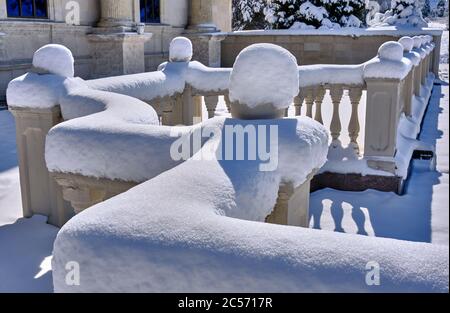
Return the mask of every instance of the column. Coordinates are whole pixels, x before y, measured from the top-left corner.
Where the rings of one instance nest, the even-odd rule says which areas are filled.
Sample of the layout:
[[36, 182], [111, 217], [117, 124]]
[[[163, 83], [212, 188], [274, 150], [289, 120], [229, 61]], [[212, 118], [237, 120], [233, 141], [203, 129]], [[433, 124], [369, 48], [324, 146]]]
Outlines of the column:
[[140, 34], [136, 32], [135, 11], [140, 2], [133, 0], [101, 0], [101, 17], [97, 26], [88, 37], [92, 45], [93, 65], [93, 69], [92, 74], [93, 78], [140, 73], [145, 72], [145, 42], [151, 39], [152, 33], [146, 33]]

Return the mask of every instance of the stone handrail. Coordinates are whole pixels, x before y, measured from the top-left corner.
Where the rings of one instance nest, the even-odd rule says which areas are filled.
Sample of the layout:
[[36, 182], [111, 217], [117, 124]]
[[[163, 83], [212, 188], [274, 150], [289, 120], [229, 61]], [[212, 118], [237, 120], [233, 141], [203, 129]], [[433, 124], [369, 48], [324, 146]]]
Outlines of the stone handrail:
[[[302, 115], [302, 107], [306, 106], [305, 115], [323, 123], [322, 109], [324, 97], [328, 91], [332, 100], [333, 110], [330, 127], [333, 147], [338, 145], [343, 125], [339, 113], [344, 91], [348, 91], [352, 109], [348, 131], [351, 143], [357, 155], [363, 157], [368, 166], [382, 175], [392, 175], [402, 180], [406, 179], [408, 166], [414, 147], [418, 145], [416, 140], [430, 94], [433, 75], [430, 71], [433, 62], [433, 45], [429, 36], [417, 36], [400, 40], [400, 44], [390, 43], [380, 49], [379, 56], [361, 65], [316, 65], [299, 67], [300, 83], [300, 93], [294, 100], [295, 116]], [[74, 117], [65, 109], [61, 114], [59, 98], [65, 79], [57, 75], [45, 75], [44, 80], [39, 74], [29, 73], [11, 82], [8, 89], [8, 100], [10, 109], [16, 117], [25, 216], [30, 216], [31, 212], [45, 214], [48, 209], [55, 211], [62, 192], [48, 173], [44, 158], [45, 139], [49, 130], [60, 122]], [[163, 125], [193, 125], [202, 114], [203, 97], [210, 118], [214, 117], [219, 97], [223, 95], [229, 111], [228, 86], [231, 69], [209, 68], [197, 62], [191, 62], [189, 56], [184, 60], [165, 63], [155, 72], [86, 81], [79, 80], [91, 89], [128, 95], [146, 102], [154, 107]], [[357, 114], [362, 99], [366, 101], [366, 114], [364, 152], [360, 147], [359, 136], [361, 123]], [[50, 221], [56, 225], [61, 225], [67, 218], [61, 216]], [[31, 139], [37, 148], [27, 154], [27, 146]], [[40, 93], [30, 92], [38, 87]], [[44, 179], [48, 184], [36, 183]]]

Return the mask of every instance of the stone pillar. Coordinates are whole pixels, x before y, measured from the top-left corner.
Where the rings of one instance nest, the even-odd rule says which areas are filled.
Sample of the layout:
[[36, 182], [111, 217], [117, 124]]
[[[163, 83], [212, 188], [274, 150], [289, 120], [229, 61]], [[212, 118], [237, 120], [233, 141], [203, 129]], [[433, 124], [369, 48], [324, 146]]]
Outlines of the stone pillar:
[[6, 34], [0, 32], [0, 61], [6, 59], [7, 55], [6, 54], [6, 49], [4, 45], [4, 37], [6, 37]]
[[211, 32], [218, 31], [217, 25], [215, 25], [213, 16], [213, 12], [214, 0], [189, 0], [188, 25], [188, 30], [194, 30], [198, 32]]
[[202, 63], [207, 66], [214, 67], [221, 67], [221, 43], [226, 37], [225, 35], [203, 34], [186, 34], [187, 37], [192, 41], [193, 45], [193, 59]]
[[433, 38], [433, 41], [435, 45], [435, 47], [432, 53], [434, 53], [433, 54], [432, 58], [430, 55], [430, 57], [432, 60], [432, 71], [437, 78], [439, 77], [440, 54], [441, 52], [441, 43], [442, 35], [438, 36], [434, 36]]
[[311, 184], [312, 173], [304, 184], [295, 189], [291, 183], [283, 183], [280, 187], [277, 202], [272, 213], [265, 219], [267, 223], [302, 227], [307, 228], [309, 227], [309, 204]]
[[120, 27], [131, 28], [134, 23], [134, 12], [133, 8], [134, 4], [134, 0], [101, 0], [100, 3], [101, 13], [101, 17], [97, 27]]
[[50, 109], [34, 109], [14, 108], [10, 107], [9, 109], [15, 117], [16, 123], [16, 137], [19, 163], [23, 213], [24, 217], [31, 217], [36, 214], [48, 216], [50, 224], [60, 227], [72, 216], [73, 211], [68, 204], [63, 201], [62, 193], [61, 189], [50, 176], [45, 161], [45, 140], [49, 130], [58, 123], [62, 121], [62, 119], [59, 107], [54, 107]]
[[226, 32], [231, 30], [232, 11], [231, 8], [231, 0], [189, 0], [189, 11], [188, 24], [185, 36], [192, 41], [194, 49], [194, 59], [208, 66], [217, 67], [221, 67], [221, 41], [225, 39], [225, 35], [216, 35], [212, 34], [222, 31]]
[[145, 72], [145, 61], [144, 46], [147, 41], [151, 39], [152, 34], [138, 34], [135, 30], [135, 19], [134, 8], [136, 4], [134, 0], [101, 0], [101, 17], [97, 27], [93, 29], [93, 34], [87, 35], [92, 45], [92, 53], [94, 62], [92, 74], [93, 78], [131, 74]]
[[125, 32], [120, 33], [102, 34], [92, 34], [87, 36], [92, 44], [92, 53], [94, 61], [92, 75], [94, 78], [139, 73], [145, 72], [145, 55], [144, 48], [145, 42], [151, 39], [152, 34], [141, 34]]
[[376, 78], [368, 79], [366, 77], [367, 89], [366, 120], [365, 143], [364, 155], [368, 162], [369, 167], [380, 170], [383, 170], [395, 174], [396, 168], [394, 158], [396, 151], [396, 147], [397, 133], [400, 110], [401, 81], [393, 79]]

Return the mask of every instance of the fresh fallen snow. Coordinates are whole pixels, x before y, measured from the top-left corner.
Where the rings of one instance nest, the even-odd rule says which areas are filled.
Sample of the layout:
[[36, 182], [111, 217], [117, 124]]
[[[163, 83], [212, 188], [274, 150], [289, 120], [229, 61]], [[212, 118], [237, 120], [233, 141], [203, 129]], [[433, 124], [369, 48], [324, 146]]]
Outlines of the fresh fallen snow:
[[[68, 120], [59, 124], [49, 131], [46, 142], [46, 161], [48, 169], [55, 172], [65, 172], [100, 178], [118, 179], [126, 181], [143, 182], [175, 166], [180, 163], [170, 158], [170, 147], [177, 138], [171, 136], [172, 128], [167, 126], [159, 126], [157, 115], [153, 108], [140, 100], [119, 94], [89, 89], [77, 80], [68, 80], [64, 86], [65, 91], [61, 97], [61, 108], [63, 116]], [[179, 127], [182, 133], [189, 132], [191, 128]]]
[[[299, 169], [281, 161], [278, 171], [262, 173], [257, 169], [258, 162], [197, 161], [192, 159], [123, 194], [89, 209], [76, 216], [59, 232], [55, 245], [53, 263], [55, 292], [104, 291], [201, 292], [284, 291], [448, 291], [448, 247], [376, 238], [367, 238], [299, 228], [259, 223], [270, 211], [276, 201], [280, 179], [291, 177]], [[314, 161], [301, 154], [305, 140], [315, 138], [308, 133], [315, 128], [311, 120], [299, 118], [296, 126], [303, 128], [300, 132], [292, 125], [293, 119], [278, 120], [280, 131], [280, 145], [280, 160], [297, 155], [303, 165]], [[375, 289], [365, 284], [366, 263], [376, 261], [384, 268], [383, 284]], [[80, 286], [68, 286], [65, 282], [65, 263], [76, 260], [83, 269]], [[214, 152], [215, 141], [211, 138], [200, 152]]]
[[6, 93], [8, 106], [22, 108], [50, 109], [59, 103], [59, 97], [65, 78], [58, 75], [42, 75], [34, 73], [27, 73], [11, 81], [8, 86]]
[[364, 70], [364, 64], [356, 65], [344, 65], [322, 64], [317, 64], [313, 65], [309, 65], [299, 66], [299, 71], [300, 87], [316, 86], [326, 84], [334, 84], [353, 85], [360, 86], [364, 84], [364, 80], [363, 76]]
[[74, 59], [71, 51], [67, 47], [57, 44], [49, 44], [44, 46], [37, 50], [34, 54], [32, 63], [35, 70], [39, 72], [49, 73], [66, 77], [74, 77]]
[[184, 37], [176, 37], [171, 41], [169, 49], [169, 58], [170, 62], [187, 62], [191, 61], [193, 53], [193, 48], [192, 43], [188, 38]]
[[290, 52], [283, 48], [272, 44], [254, 44], [242, 50], [236, 59], [230, 79], [229, 96], [231, 102], [237, 102], [250, 108], [255, 108], [260, 105], [271, 105], [275, 108], [280, 109], [286, 109], [291, 105], [294, 97], [298, 95], [299, 91], [299, 79], [298, 64], [296, 59]]
[[[438, 172], [428, 171], [428, 163], [422, 161], [412, 167], [412, 172], [406, 193], [403, 197], [391, 193], [371, 192], [362, 193], [348, 192], [329, 192], [325, 190], [313, 194], [311, 204], [312, 226], [320, 219], [320, 226], [323, 230], [335, 231], [334, 219], [340, 220], [339, 215], [343, 216], [341, 226], [345, 232], [356, 233], [364, 219], [364, 228], [360, 227], [370, 235], [409, 239], [413, 238], [423, 242], [430, 238], [433, 243], [448, 245], [448, 135], [448, 85], [439, 86], [435, 85], [432, 97], [432, 104], [441, 103], [441, 105], [431, 105], [425, 117], [424, 126], [420, 139], [431, 143], [436, 142], [437, 164]], [[33, 232], [46, 231], [50, 234], [55, 232], [52, 227], [40, 220], [34, 224], [24, 224], [20, 230], [24, 240], [16, 240], [16, 258], [8, 258], [8, 262], [2, 263], [2, 267], [8, 275], [8, 281], [4, 281], [1, 286], [2, 291], [20, 290], [25, 291], [49, 291], [53, 289], [50, 272], [35, 279], [36, 275], [41, 272], [41, 266], [46, 272], [46, 266], [49, 262], [48, 258], [52, 253], [53, 238], [49, 236], [33, 236]], [[14, 219], [20, 219], [21, 215], [20, 189], [15, 149], [15, 133], [14, 120], [8, 111], [0, 111], [0, 182], [1, 186], [0, 199], [0, 232], [7, 242], [0, 241], [0, 253], [7, 250], [1, 248], [4, 246], [9, 248], [17, 233], [14, 227], [5, 228], [1, 225], [12, 224]], [[349, 108], [348, 96], [344, 96], [344, 104], [340, 107], [343, 125], [347, 125]], [[28, 252], [30, 244], [39, 247], [38, 253], [32, 255]], [[420, 221], [410, 212], [414, 212], [430, 220], [426, 222]], [[442, 67], [442, 77], [448, 77], [448, 65]], [[360, 108], [361, 121], [366, 113], [364, 103]], [[226, 109], [222, 98], [219, 111], [223, 113]], [[336, 202], [337, 209], [330, 210], [331, 202]], [[343, 210], [339, 209], [339, 203], [344, 197]], [[327, 113], [324, 119], [327, 124], [330, 118]], [[377, 212], [386, 212], [387, 217], [383, 217]], [[350, 205], [358, 206], [362, 209], [352, 209]], [[328, 94], [325, 99], [331, 104]], [[389, 218], [391, 213], [395, 213], [394, 218]], [[28, 219], [25, 223], [32, 223]], [[345, 127], [343, 131], [346, 138]]]

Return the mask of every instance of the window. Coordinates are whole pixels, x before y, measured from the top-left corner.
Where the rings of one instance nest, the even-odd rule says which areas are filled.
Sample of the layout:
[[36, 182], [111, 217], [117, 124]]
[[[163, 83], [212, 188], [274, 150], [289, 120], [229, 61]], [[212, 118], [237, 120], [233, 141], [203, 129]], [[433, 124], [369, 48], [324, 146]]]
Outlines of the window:
[[7, 6], [7, 13], [8, 17], [27, 18], [48, 18], [47, 9], [47, 0], [6, 0]]
[[160, 1], [158, 0], [140, 0], [140, 8], [141, 22], [144, 23], [160, 23]]

